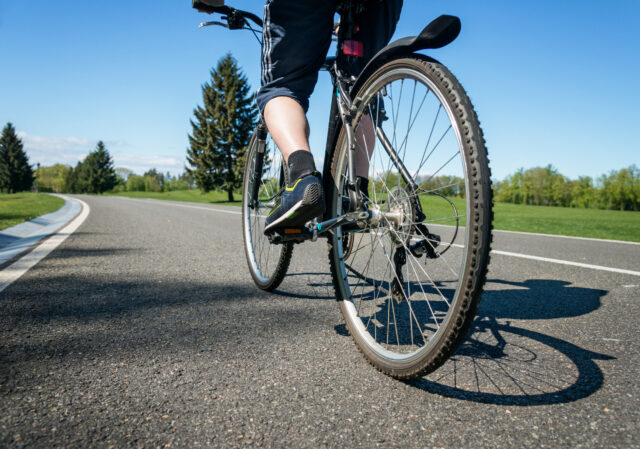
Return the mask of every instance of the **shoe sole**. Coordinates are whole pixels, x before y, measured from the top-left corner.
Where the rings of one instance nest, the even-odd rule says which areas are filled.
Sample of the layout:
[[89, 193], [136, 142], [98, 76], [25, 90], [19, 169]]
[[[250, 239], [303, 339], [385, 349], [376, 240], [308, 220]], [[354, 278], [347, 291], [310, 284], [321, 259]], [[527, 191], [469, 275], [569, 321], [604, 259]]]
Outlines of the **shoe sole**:
[[301, 200], [288, 210], [286, 214], [276, 220], [264, 229], [265, 234], [278, 228], [295, 227], [299, 227], [303, 226], [310, 220], [324, 213], [325, 209], [322, 186], [318, 184], [312, 184], [307, 187], [302, 200]]

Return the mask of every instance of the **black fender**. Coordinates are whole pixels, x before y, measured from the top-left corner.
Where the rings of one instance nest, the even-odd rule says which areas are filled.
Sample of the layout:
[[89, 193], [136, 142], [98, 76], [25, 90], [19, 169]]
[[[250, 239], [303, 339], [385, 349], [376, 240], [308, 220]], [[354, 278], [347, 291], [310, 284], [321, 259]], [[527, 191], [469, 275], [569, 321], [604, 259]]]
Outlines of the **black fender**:
[[457, 16], [441, 15], [426, 26], [418, 36], [412, 36], [399, 39], [389, 44], [378, 52], [366, 65], [358, 77], [351, 91], [352, 95], [358, 92], [359, 88], [376, 69], [389, 60], [399, 56], [408, 55], [419, 50], [428, 49], [435, 49], [443, 47], [454, 41], [458, 36], [461, 30], [461, 21]]

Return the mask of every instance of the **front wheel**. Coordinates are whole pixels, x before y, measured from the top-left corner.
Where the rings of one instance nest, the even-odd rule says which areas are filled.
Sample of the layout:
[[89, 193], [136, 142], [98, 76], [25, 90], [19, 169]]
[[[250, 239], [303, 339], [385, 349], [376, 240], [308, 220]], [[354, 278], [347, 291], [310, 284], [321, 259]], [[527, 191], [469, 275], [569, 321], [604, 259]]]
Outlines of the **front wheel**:
[[[369, 181], [365, 204], [374, 218], [364, 229], [337, 229], [329, 239], [331, 272], [336, 293], [347, 328], [359, 349], [376, 368], [397, 378], [418, 377], [441, 366], [463, 341], [474, 318], [486, 276], [491, 241], [492, 195], [486, 147], [476, 114], [462, 86], [446, 68], [435, 60], [419, 55], [392, 60], [382, 66], [363, 84], [355, 96], [358, 107], [353, 124], [356, 140], [356, 153], [361, 160], [367, 160]], [[349, 203], [347, 183], [348, 147], [344, 128], [339, 137], [332, 163], [333, 188], [330, 201], [330, 213], [334, 216], [343, 215]]]
[[293, 248], [293, 243], [277, 244], [272, 244], [264, 234], [265, 220], [270, 210], [274, 205], [284, 181], [282, 158], [280, 152], [260, 124], [250, 142], [247, 150], [242, 193], [242, 222], [245, 252], [250, 273], [255, 283], [260, 289], [271, 291], [278, 287], [286, 274], [291, 259]]

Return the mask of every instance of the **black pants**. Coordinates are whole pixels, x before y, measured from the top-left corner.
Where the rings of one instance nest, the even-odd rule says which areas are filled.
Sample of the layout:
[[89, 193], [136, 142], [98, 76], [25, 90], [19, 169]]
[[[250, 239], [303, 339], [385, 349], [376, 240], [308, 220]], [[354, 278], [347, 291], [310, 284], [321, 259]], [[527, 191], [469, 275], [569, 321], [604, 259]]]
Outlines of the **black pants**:
[[[268, 0], [264, 9], [263, 45], [262, 50], [262, 84], [255, 98], [262, 114], [268, 101], [279, 96], [291, 97], [298, 102], [306, 112], [309, 106], [309, 98], [317, 82], [318, 72], [324, 61], [331, 42], [336, 4], [336, 0]], [[403, 0], [372, 0], [356, 19], [359, 30], [355, 39], [364, 43], [363, 65], [388, 43], [395, 30], [402, 6]]]

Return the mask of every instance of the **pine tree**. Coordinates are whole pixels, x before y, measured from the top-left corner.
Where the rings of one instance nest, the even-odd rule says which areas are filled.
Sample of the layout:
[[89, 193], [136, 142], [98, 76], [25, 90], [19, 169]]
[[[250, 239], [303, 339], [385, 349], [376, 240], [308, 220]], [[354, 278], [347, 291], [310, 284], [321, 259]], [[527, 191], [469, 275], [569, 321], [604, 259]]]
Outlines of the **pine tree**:
[[23, 144], [16, 134], [15, 129], [11, 123], [7, 123], [2, 132], [0, 139], [0, 188], [10, 193], [14, 193], [31, 189], [34, 181], [34, 175], [32, 167], [29, 165], [27, 156], [23, 149]]
[[255, 125], [256, 111], [252, 104], [252, 98], [250, 94], [250, 87], [246, 78], [231, 55], [229, 53], [218, 62], [216, 69], [211, 71], [211, 81], [202, 86], [203, 96], [203, 106], [197, 106], [194, 110], [195, 120], [191, 120], [193, 132], [189, 137], [190, 146], [187, 150], [188, 171], [195, 179], [197, 186], [204, 191], [219, 189], [227, 192], [229, 201], [234, 201], [233, 190], [241, 186], [245, 151]]
[[73, 189], [75, 191], [85, 193], [102, 193], [113, 188], [116, 184], [116, 175], [113, 162], [103, 142], [99, 141], [97, 144], [96, 149], [87, 155], [83, 162], [78, 164], [75, 170], [77, 173], [77, 182]]
[[64, 180], [63, 188], [63, 192], [70, 193], [81, 193], [81, 188], [80, 190], [79, 184], [78, 175], [81, 170], [82, 162], [77, 162], [76, 167], [72, 167], [66, 174]]

